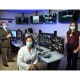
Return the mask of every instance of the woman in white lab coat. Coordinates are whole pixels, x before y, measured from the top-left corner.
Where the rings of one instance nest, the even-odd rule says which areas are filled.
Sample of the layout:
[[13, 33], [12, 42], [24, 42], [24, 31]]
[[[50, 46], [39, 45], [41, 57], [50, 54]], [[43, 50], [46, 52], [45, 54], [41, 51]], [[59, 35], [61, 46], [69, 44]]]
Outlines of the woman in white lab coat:
[[17, 60], [17, 64], [19, 68], [19, 70], [36, 70], [37, 69], [36, 66], [37, 60], [38, 62], [37, 56], [37, 52], [35, 47], [34, 46], [34, 42], [35, 42], [32, 36], [30, 35], [26, 37], [25, 42], [26, 40], [26, 45], [20, 48], [19, 52], [18, 53]]

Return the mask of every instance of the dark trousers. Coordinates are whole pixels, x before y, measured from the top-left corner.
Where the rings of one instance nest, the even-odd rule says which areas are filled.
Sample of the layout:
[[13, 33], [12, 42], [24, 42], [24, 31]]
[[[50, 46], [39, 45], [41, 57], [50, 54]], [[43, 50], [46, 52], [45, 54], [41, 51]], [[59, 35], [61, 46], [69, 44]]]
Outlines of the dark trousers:
[[11, 48], [1, 48], [2, 56], [2, 62], [4, 65], [8, 63], [7, 62], [11, 60]]
[[69, 52], [67, 56], [67, 69], [70, 70], [77, 70], [77, 63], [78, 57], [78, 53], [75, 53]]

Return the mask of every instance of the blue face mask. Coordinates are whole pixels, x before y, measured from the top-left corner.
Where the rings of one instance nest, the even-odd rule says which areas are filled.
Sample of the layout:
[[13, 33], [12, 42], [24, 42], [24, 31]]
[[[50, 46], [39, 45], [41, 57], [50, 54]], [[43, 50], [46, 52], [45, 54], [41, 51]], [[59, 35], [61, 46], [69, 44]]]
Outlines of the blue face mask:
[[73, 27], [74, 26], [70, 26], [71, 31], [72, 30], [75, 30], [75, 26]]
[[31, 48], [33, 43], [31, 42], [26, 42], [26, 46], [29, 48]]

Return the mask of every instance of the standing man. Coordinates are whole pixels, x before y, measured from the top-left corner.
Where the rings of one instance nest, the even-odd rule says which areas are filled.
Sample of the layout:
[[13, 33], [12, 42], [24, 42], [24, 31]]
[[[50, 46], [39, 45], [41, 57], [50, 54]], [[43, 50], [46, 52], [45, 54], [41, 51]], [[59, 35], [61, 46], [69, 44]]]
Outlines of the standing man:
[[14, 62], [14, 60], [11, 60], [11, 37], [12, 37], [11, 33], [9, 29], [7, 29], [7, 23], [6, 22], [2, 22], [2, 29], [0, 30], [0, 34], [1, 46], [2, 58], [2, 62], [4, 66], [8, 67], [9, 65], [6, 63], [10, 62]]

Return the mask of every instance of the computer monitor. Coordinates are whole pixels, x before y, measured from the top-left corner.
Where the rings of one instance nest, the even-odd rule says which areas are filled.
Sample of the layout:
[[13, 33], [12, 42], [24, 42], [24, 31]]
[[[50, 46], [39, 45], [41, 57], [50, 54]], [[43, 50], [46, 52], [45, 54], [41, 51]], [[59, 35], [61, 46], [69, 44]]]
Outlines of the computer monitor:
[[40, 24], [44, 22], [44, 18], [41, 14], [40, 16], [30, 16], [30, 20], [31, 24]]
[[55, 50], [61, 53], [64, 53], [64, 38], [59, 37], [55, 37], [55, 35], [52, 39], [52, 50]]
[[38, 40], [39, 36], [39, 34], [37, 33], [26, 33], [25, 36], [26, 37], [30, 35], [32, 35], [34, 40], [36, 41], [34, 42], [38, 42], [39, 38]]
[[17, 31], [15, 30], [11, 30], [12, 36], [13, 37], [17, 37]]
[[39, 46], [45, 47], [46, 48], [51, 49], [52, 42], [51, 38], [52, 39], [53, 34], [51, 33], [40, 33], [39, 36]]
[[32, 36], [35, 41], [35, 44], [38, 44], [39, 40], [39, 34], [37, 33], [25, 33], [24, 42], [25, 45], [25, 38], [29, 36], [30, 34]]
[[58, 15], [60, 16], [58, 18], [60, 23], [66, 23], [64, 22], [69, 23], [73, 21], [78, 21], [79, 19], [79, 10], [68, 10], [64, 11], [60, 11]]
[[17, 15], [16, 20], [16, 24], [28, 24], [28, 17], [18, 17]]
[[52, 23], [56, 23], [56, 14], [47, 14], [45, 15], [44, 16], [44, 23], [51, 24]]

